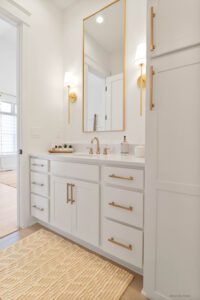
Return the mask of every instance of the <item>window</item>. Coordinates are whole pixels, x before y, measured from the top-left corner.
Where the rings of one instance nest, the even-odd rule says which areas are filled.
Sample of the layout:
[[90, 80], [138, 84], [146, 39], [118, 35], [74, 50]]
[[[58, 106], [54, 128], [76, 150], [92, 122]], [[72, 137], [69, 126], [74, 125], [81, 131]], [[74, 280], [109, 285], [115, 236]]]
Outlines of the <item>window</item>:
[[17, 134], [16, 129], [17, 131], [17, 126], [16, 121], [17, 123], [16, 110], [16, 104], [7, 102], [5, 101], [0, 101], [0, 153], [16, 153], [17, 151]]

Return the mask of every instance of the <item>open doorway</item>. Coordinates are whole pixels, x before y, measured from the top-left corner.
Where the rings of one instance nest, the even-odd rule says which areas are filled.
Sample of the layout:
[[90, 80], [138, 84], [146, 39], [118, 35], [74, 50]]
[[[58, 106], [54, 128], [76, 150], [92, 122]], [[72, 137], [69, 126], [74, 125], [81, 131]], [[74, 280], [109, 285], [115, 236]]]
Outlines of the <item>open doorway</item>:
[[18, 166], [17, 162], [18, 134], [17, 125], [18, 121], [17, 84], [17, 74], [18, 32], [16, 26], [0, 18], [0, 93], [0, 238], [13, 232], [18, 229], [17, 210], [17, 166]]

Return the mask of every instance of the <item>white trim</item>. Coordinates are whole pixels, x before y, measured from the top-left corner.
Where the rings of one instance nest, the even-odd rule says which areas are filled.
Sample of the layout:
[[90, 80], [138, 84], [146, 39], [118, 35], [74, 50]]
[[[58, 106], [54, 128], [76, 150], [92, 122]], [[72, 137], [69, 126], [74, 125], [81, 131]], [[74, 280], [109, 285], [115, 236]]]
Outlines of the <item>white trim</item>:
[[14, 6], [20, 10], [28, 16], [31, 16], [31, 13], [21, 5], [14, 0], [6, 0], [9, 2]]
[[18, 23], [22, 23], [28, 25], [26, 26], [30, 26], [30, 13], [27, 14], [27, 11], [24, 9], [14, 1], [10, 0], [1, 0], [0, 5], [0, 14], [1, 14], [6, 18], [12, 22]]

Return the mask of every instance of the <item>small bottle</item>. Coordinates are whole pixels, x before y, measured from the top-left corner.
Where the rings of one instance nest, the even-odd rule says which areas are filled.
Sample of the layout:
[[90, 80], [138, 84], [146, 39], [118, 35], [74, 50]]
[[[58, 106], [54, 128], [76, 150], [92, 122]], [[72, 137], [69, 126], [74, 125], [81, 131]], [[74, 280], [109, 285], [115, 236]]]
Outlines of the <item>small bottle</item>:
[[122, 143], [121, 144], [121, 154], [128, 154], [129, 152], [129, 145], [125, 135], [124, 138], [124, 139]]

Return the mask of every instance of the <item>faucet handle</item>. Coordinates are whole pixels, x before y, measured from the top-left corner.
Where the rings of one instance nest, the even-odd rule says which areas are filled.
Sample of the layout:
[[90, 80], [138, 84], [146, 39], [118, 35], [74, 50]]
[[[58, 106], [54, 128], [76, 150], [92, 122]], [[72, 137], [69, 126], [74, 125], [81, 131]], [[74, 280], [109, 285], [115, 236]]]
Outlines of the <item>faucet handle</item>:
[[107, 155], [108, 154], [108, 150], [110, 150], [110, 148], [109, 147], [105, 147], [103, 151], [103, 155]]
[[93, 148], [91, 147], [87, 147], [88, 150], [89, 148], [89, 154], [93, 154]]

